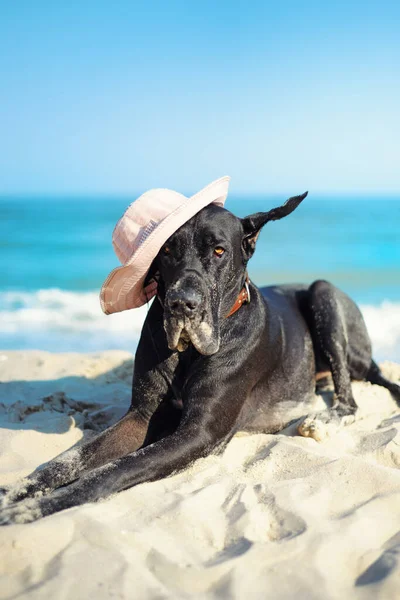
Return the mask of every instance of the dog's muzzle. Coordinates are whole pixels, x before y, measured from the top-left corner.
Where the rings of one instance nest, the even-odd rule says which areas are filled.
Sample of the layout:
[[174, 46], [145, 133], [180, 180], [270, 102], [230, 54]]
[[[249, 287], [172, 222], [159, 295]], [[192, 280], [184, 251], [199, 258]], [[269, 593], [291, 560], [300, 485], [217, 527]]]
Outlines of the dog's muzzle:
[[184, 290], [180, 289], [174, 289], [169, 292], [166, 299], [166, 306], [170, 313], [176, 318], [184, 318], [195, 319], [195, 318], [202, 303], [202, 295], [197, 291], [193, 289], [188, 289]]
[[210, 302], [206, 295], [201, 289], [201, 283], [196, 280], [195, 285], [189, 285], [186, 279], [184, 283], [180, 281], [170, 287], [165, 296], [164, 311], [164, 327], [167, 337], [168, 345], [171, 350], [177, 350], [181, 352], [187, 349], [190, 343], [202, 354], [209, 355], [215, 353], [219, 347], [219, 342], [215, 337], [210, 307]]

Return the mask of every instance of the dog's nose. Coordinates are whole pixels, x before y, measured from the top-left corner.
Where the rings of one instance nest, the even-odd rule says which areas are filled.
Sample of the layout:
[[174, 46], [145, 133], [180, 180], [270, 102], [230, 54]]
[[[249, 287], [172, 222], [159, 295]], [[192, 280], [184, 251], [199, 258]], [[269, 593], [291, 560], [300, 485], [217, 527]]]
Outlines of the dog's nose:
[[187, 290], [182, 290], [170, 292], [168, 296], [168, 304], [170, 309], [174, 314], [183, 315], [189, 317], [194, 317], [201, 303], [201, 295], [196, 291], [192, 289]]

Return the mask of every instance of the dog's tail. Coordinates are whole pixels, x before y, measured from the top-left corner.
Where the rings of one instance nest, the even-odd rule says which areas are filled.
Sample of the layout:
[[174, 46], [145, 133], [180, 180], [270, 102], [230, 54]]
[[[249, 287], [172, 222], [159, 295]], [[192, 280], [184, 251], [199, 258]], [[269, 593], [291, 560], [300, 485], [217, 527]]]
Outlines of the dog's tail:
[[366, 380], [374, 384], [379, 385], [389, 390], [394, 397], [398, 405], [400, 406], [400, 385], [390, 381], [384, 377], [378, 365], [372, 360], [370, 368], [366, 376]]

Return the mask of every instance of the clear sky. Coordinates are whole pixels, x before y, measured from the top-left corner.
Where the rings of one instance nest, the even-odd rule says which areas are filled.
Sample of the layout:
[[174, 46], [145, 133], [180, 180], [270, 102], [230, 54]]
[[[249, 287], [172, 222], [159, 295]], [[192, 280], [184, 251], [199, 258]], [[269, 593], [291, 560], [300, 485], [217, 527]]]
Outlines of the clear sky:
[[161, 185], [192, 193], [219, 175], [231, 174], [233, 192], [300, 192], [305, 189], [328, 192], [400, 192], [400, 1], [263, 1], [132, 1], [19, 0], [0, 3], [0, 193], [130, 193]]

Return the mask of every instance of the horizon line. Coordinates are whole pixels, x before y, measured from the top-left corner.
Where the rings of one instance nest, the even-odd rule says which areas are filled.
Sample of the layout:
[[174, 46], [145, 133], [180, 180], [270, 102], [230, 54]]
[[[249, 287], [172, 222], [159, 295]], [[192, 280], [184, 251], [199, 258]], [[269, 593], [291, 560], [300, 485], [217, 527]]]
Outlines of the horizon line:
[[[133, 201], [148, 190], [144, 190], [139, 192], [130, 191], [124, 192], [111, 190], [102, 192], [90, 191], [78, 191], [34, 191], [0, 192], [0, 200], [11, 199], [61, 199], [108, 199], [112, 198], [127, 199], [133, 198]], [[398, 197], [400, 200], [400, 190], [320, 190], [312, 190], [308, 189], [309, 199], [317, 195], [329, 198], [334, 197], [338, 198], [343, 197], [354, 197], [367, 196], [374, 197], [377, 195], [388, 197]], [[240, 190], [229, 193], [230, 198], [249, 196], [253, 197], [260, 197], [265, 196], [270, 197], [290, 194], [295, 195], [295, 192], [290, 192], [282, 190], [271, 190], [249, 191]], [[188, 197], [194, 193], [189, 192]], [[301, 190], [296, 193], [304, 193]], [[185, 194], [188, 192], [180, 192]]]

